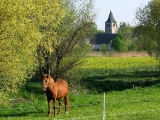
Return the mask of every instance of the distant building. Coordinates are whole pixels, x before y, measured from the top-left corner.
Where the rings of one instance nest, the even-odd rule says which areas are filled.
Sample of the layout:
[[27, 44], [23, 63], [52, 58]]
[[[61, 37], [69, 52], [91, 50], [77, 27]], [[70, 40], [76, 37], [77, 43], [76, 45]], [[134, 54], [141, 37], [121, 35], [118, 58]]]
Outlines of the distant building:
[[117, 34], [118, 32], [118, 27], [116, 22], [113, 16], [112, 12], [111, 10], [108, 18], [106, 22], [105, 23], [105, 33], [108, 34]]
[[95, 39], [93, 43], [92, 41], [93, 47], [95, 50], [101, 50], [101, 44], [106, 44], [108, 45], [108, 49], [110, 50], [112, 49], [110, 44], [112, 40], [114, 40], [116, 38], [118, 31], [118, 27], [117, 22], [116, 22], [112, 13], [112, 11], [110, 11], [109, 16], [106, 22], [105, 23], [105, 33], [99, 33], [95, 35]]

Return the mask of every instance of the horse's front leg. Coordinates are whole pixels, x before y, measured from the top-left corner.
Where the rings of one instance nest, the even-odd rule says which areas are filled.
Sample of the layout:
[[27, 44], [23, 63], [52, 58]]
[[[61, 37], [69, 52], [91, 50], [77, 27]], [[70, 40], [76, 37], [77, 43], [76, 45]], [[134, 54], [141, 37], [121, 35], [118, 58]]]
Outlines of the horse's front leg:
[[51, 107], [51, 100], [48, 100], [48, 116], [50, 116], [51, 109], [50, 105]]
[[62, 112], [62, 103], [61, 99], [57, 100], [59, 101], [59, 114], [63, 113]]
[[56, 98], [53, 99], [53, 105], [54, 103], [53, 107], [54, 111], [54, 116], [56, 116]]

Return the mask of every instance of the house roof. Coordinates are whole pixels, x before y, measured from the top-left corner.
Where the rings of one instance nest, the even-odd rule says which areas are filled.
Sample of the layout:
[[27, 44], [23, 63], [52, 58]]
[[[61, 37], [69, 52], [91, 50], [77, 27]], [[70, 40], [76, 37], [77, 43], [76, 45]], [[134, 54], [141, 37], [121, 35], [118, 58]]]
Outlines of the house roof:
[[111, 40], [114, 40], [116, 38], [117, 34], [109, 34], [103, 33], [99, 33], [97, 34], [96, 35], [96, 39], [95, 44], [109, 44]]
[[110, 12], [108, 19], [107, 19], [106, 23], [111, 22], [116, 22], [113, 15], [111, 9]]

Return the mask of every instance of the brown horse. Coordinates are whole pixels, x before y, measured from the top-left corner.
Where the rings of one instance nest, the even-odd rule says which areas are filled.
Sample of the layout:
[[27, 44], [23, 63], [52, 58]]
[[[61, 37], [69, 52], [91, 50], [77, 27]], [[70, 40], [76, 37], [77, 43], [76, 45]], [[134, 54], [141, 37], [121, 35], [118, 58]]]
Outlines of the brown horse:
[[54, 106], [53, 104], [54, 112], [54, 116], [56, 116], [56, 100], [60, 101], [59, 102], [59, 114], [63, 113], [62, 112], [62, 101], [61, 101], [63, 97], [65, 100], [65, 112], [67, 113], [69, 102], [68, 93], [69, 95], [69, 87], [68, 83], [64, 80], [57, 80], [55, 83], [54, 81], [49, 74], [43, 74], [43, 83], [42, 87], [46, 94], [48, 103], [48, 116], [50, 116], [51, 106], [50, 108], [51, 104], [51, 100], [53, 100]]

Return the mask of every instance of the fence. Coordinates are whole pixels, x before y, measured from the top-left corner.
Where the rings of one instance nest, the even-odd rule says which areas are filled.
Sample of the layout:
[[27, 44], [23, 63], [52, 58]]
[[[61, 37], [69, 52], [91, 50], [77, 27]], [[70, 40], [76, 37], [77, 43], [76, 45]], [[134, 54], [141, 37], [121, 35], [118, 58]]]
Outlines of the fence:
[[[122, 103], [120, 99], [119, 102], [115, 101], [113, 102], [109, 102], [109, 101], [105, 95], [105, 92], [103, 95], [96, 97], [93, 100], [99, 99], [99, 103], [97, 104], [95, 104], [95, 102], [88, 104], [80, 104], [70, 105], [71, 108], [69, 112], [69, 115], [60, 115], [53, 119], [58, 120], [81, 120], [79, 119], [86, 120], [84, 119], [91, 120], [99, 120], [114, 119], [119, 118], [119, 119], [123, 118], [122, 119], [127, 117], [129, 119], [134, 117], [137, 118], [137, 115], [139, 119], [142, 116], [150, 115], [152, 116], [147, 116], [149, 119], [149, 117], [156, 118], [160, 118], [159, 112], [160, 114], [160, 108], [159, 110], [158, 105], [156, 109], [154, 104], [152, 107], [148, 107], [148, 109], [146, 109], [140, 110], [142, 109], [131, 111], [123, 110], [124, 111], [120, 112], [122, 110], [117, 111], [114, 111], [110, 108], [116, 107], [114, 108], [119, 107], [118, 104], [120, 104], [124, 105], [128, 103], [130, 104], [126, 107], [128, 107], [132, 104], [136, 103], [136, 105], [139, 104], [139, 105], [145, 103], [151, 104], [148, 102], [152, 101], [152, 99], [140, 100], [129, 100], [126, 102]], [[44, 119], [43, 117], [46, 113], [47, 115], [47, 106], [43, 107], [33, 106], [35, 107], [30, 107], [18, 106], [20, 107], [8, 108], [0, 108], [0, 118], [16, 116], [20, 116], [15, 114], [17, 113], [15, 112], [24, 114], [28, 112], [29, 114], [30, 112], [33, 114], [37, 117], [39, 116], [40, 118]], [[13, 111], [12, 114], [13, 115], [9, 114], [9, 111]], [[4, 112], [8, 111], [8, 115]], [[158, 99], [155, 101], [159, 101], [159, 97]], [[43, 113], [42, 114], [42, 115], [39, 114]], [[3, 113], [5, 114], [4, 116]], [[77, 98], [76, 100], [78, 100]], [[120, 107], [119, 109], [121, 109]], [[145, 119], [144, 117], [143, 119]], [[155, 116], [156, 115], [158, 116]]]

